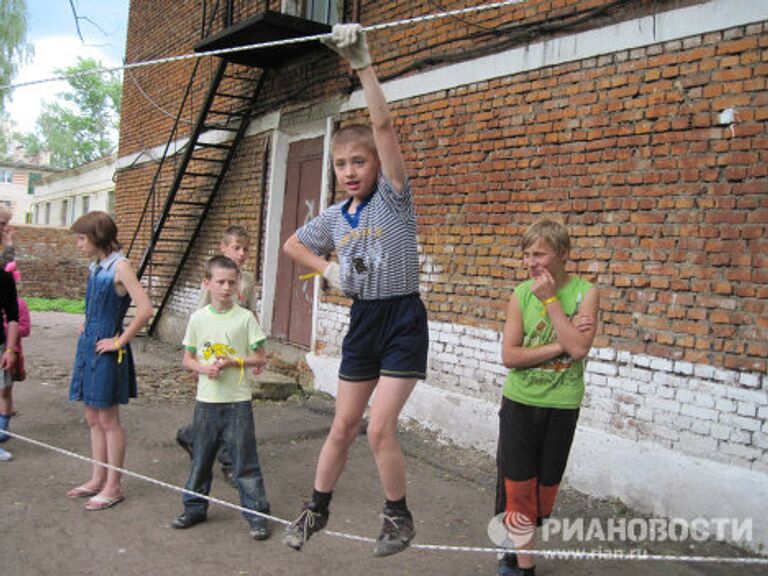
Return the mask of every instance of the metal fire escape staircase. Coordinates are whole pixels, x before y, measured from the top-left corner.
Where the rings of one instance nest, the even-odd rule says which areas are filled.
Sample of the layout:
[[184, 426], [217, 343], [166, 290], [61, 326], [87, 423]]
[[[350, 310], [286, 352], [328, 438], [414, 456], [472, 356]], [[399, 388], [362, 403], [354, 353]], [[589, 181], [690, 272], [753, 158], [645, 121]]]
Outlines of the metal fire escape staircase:
[[[224, 183], [229, 168], [243, 139], [271, 71], [291, 60], [316, 49], [317, 43], [306, 42], [271, 48], [229, 53], [221, 56], [180, 157], [172, 150], [174, 142], [178, 142], [181, 117], [199, 71], [199, 58], [194, 68], [162, 158], [159, 163], [128, 251], [129, 255], [143, 247], [143, 254], [137, 269], [137, 275], [150, 296], [156, 311], [147, 331], [153, 334], [188, 261], [208, 215]], [[197, 52], [326, 33], [331, 29], [326, 25], [274, 12], [263, 12], [194, 45]], [[168, 161], [176, 162], [173, 179], [162, 202], [157, 196], [163, 170], [168, 171]]]

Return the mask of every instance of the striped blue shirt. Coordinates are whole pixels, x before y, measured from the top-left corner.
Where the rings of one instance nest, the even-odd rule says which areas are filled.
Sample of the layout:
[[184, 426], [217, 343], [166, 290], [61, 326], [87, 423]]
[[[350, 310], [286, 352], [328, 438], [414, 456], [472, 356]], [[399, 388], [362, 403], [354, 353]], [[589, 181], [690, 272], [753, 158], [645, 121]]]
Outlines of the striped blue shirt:
[[297, 238], [318, 256], [327, 256], [335, 250], [339, 261], [342, 290], [348, 296], [363, 300], [375, 300], [419, 293], [419, 272], [415, 214], [409, 181], [405, 181], [402, 191], [398, 194], [384, 175], [380, 173], [376, 189], [359, 205], [354, 215], [347, 212], [353, 198], [347, 199], [328, 208], [297, 231]]

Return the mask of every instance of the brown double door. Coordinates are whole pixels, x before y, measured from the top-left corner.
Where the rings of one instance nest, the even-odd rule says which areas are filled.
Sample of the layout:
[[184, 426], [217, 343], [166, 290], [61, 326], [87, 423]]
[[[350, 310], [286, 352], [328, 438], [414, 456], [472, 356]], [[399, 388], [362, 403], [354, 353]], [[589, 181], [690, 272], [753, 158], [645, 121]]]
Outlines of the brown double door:
[[[322, 173], [323, 139], [319, 138], [296, 142], [290, 145], [287, 164], [286, 186], [280, 236], [280, 247], [302, 225], [319, 214]], [[278, 259], [277, 280], [272, 330], [272, 336], [286, 342], [308, 348], [311, 344], [312, 310], [314, 292], [314, 278], [301, 280], [299, 277], [312, 271], [297, 264], [283, 253], [281, 248]]]

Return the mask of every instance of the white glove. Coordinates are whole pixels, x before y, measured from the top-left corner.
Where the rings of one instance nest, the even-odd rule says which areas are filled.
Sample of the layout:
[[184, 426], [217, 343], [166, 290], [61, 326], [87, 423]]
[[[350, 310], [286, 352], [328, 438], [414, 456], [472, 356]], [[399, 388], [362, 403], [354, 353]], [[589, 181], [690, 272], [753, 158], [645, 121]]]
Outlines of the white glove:
[[360, 24], [335, 24], [332, 29], [331, 37], [322, 40], [323, 44], [334, 50], [347, 59], [353, 69], [359, 70], [371, 65], [371, 61], [365, 32]]
[[330, 286], [338, 290], [342, 289], [341, 288], [340, 273], [340, 268], [337, 262], [331, 262], [325, 269], [322, 274], [323, 278], [328, 282]]

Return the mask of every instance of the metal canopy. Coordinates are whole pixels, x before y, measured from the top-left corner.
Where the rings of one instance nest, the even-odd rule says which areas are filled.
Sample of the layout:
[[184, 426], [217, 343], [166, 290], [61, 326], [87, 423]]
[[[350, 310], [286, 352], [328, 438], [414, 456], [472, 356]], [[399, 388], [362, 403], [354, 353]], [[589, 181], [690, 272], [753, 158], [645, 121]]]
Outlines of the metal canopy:
[[[248, 18], [194, 45], [194, 51], [200, 52], [294, 38], [298, 38], [320, 34], [330, 33], [331, 29], [328, 25], [272, 11], [267, 11]], [[317, 50], [319, 44], [313, 41], [224, 54], [220, 57], [230, 62], [258, 68], [276, 68], [294, 59]]]

